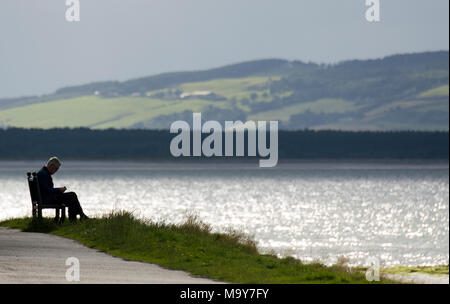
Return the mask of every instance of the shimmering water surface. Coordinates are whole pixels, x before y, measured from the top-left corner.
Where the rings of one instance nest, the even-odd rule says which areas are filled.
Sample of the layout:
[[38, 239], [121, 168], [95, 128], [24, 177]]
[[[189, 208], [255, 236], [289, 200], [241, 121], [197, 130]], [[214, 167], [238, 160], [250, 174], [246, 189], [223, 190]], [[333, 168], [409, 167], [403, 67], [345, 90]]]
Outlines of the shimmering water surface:
[[[87, 214], [91, 215], [107, 213], [114, 208], [134, 211], [136, 215], [159, 221], [178, 222], [183, 220], [187, 211], [197, 213], [203, 221], [212, 225], [216, 231], [224, 231], [230, 227], [253, 235], [262, 251], [274, 251], [280, 255], [289, 255], [308, 261], [318, 259], [326, 263], [334, 263], [340, 255], [349, 258], [352, 264], [363, 265], [368, 257], [378, 257], [383, 265], [426, 265], [449, 264], [449, 173], [448, 164], [366, 164], [300, 163], [284, 164], [274, 169], [261, 169], [252, 164], [191, 165], [138, 163], [94, 163], [66, 162], [58, 173], [54, 176], [55, 186], [67, 186], [69, 190], [77, 193]], [[30, 215], [30, 201], [25, 176], [27, 170], [39, 169], [39, 163], [0, 162], [0, 219]], [[47, 215], [52, 216], [52, 211], [46, 211]]]

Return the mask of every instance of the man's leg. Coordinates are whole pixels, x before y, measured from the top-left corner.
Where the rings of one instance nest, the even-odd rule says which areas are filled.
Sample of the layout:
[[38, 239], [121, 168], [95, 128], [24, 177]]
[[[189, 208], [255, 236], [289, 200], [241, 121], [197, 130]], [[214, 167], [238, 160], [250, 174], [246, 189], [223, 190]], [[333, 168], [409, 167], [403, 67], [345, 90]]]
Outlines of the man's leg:
[[69, 209], [69, 220], [71, 221], [76, 220], [76, 216], [79, 215], [82, 217], [85, 216], [76, 194], [77, 193], [71, 192], [67, 192], [69, 193], [62, 193], [57, 195], [56, 199], [56, 203], [59, 204], [65, 204]]

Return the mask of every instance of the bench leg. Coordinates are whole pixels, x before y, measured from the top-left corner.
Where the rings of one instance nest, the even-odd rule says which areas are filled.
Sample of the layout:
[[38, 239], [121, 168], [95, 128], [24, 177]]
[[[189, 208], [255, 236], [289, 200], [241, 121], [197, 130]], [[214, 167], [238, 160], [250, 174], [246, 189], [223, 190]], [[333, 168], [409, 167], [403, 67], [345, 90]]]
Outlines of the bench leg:
[[66, 208], [63, 206], [61, 209], [61, 222], [64, 222], [66, 218], [66, 214], [65, 212]]
[[59, 208], [55, 208], [55, 215], [54, 222], [57, 223], [59, 222], [60, 215], [60, 211]]

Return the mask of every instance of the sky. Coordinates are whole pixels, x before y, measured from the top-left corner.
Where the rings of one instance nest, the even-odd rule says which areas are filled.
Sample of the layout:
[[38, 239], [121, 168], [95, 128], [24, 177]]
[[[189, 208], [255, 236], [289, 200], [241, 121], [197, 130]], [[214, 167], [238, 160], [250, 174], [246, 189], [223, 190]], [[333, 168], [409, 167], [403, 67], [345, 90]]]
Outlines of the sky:
[[124, 80], [171, 71], [200, 70], [256, 59], [273, 58], [329, 63], [352, 59], [378, 58], [395, 54], [449, 49], [449, 0], [380, 0], [380, 22], [368, 22], [365, 17], [367, 8], [365, 0], [116, 0], [80, 0], [80, 22], [68, 22], [65, 15], [68, 7], [64, 0], [0, 0], [0, 97], [15, 97], [51, 93], [61, 87], [105, 80]]

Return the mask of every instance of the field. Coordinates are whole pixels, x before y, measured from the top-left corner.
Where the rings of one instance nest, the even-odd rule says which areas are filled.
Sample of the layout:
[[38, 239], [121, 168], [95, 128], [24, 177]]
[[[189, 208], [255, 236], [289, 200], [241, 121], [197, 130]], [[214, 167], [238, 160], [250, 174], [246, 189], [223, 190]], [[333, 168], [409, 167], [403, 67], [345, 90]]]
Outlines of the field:
[[280, 109], [264, 112], [257, 113], [248, 117], [249, 120], [278, 120], [286, 122], [289, 122], [292, 115], [306, 113], [304, 112], [321, 113], [327, 114], [332, 113], [343, 113], [354, 112], [358, 107], [352, 102], [340, 99], [321, 99], [316, 101], [296, 104], [297, 105], [287, 106]]
[[[128, 128], [137, 123], [157, 117], [161, 115], [167, 115], [179, 113], [188, 110], [197, 111], [201, 111], [208, 106], [214, 105], [219, 108], [228, 108], [225, 102], [213, 102], [205, 100], [175, 100], [171, 101], [149, 98], [135, 97], [113, 98], [102, 98], [95, 96], [84, 96], [76, 98], [63, 100], [59, 100], [31, 105], [0, 111], [0, 121], [5, 125], [27, 128], [38, 127], [43, 128], [66, 127], [88, 127], [96, 129], [119, 128]], [[166, 127], [169, 128], [170, 124]]]
[[[162, 74], [123, 82], [92, 83], [81, 86], [64, 88], [50, 95], [15, 99], [0, 99], [0, 127], [21, 127], [25, 128], [86, 127], [97, 129], [119, 128], [167, 129], [174, 120], [190, 120], [193, 112], [202, 112], [204, 118], [210, 120], [279, 120], [281, 129], [297, 130], [302, 129], [381, 130], [448, 130], [449, 114], [448, 52], [437, 52], [394, 56], [367, 62], [342, 62], [333, 67], [278, 60], [265, 60], [243, 63], [205, 71]], [[366, 64], [377, 65], [373, 71], [366, 68]]]

